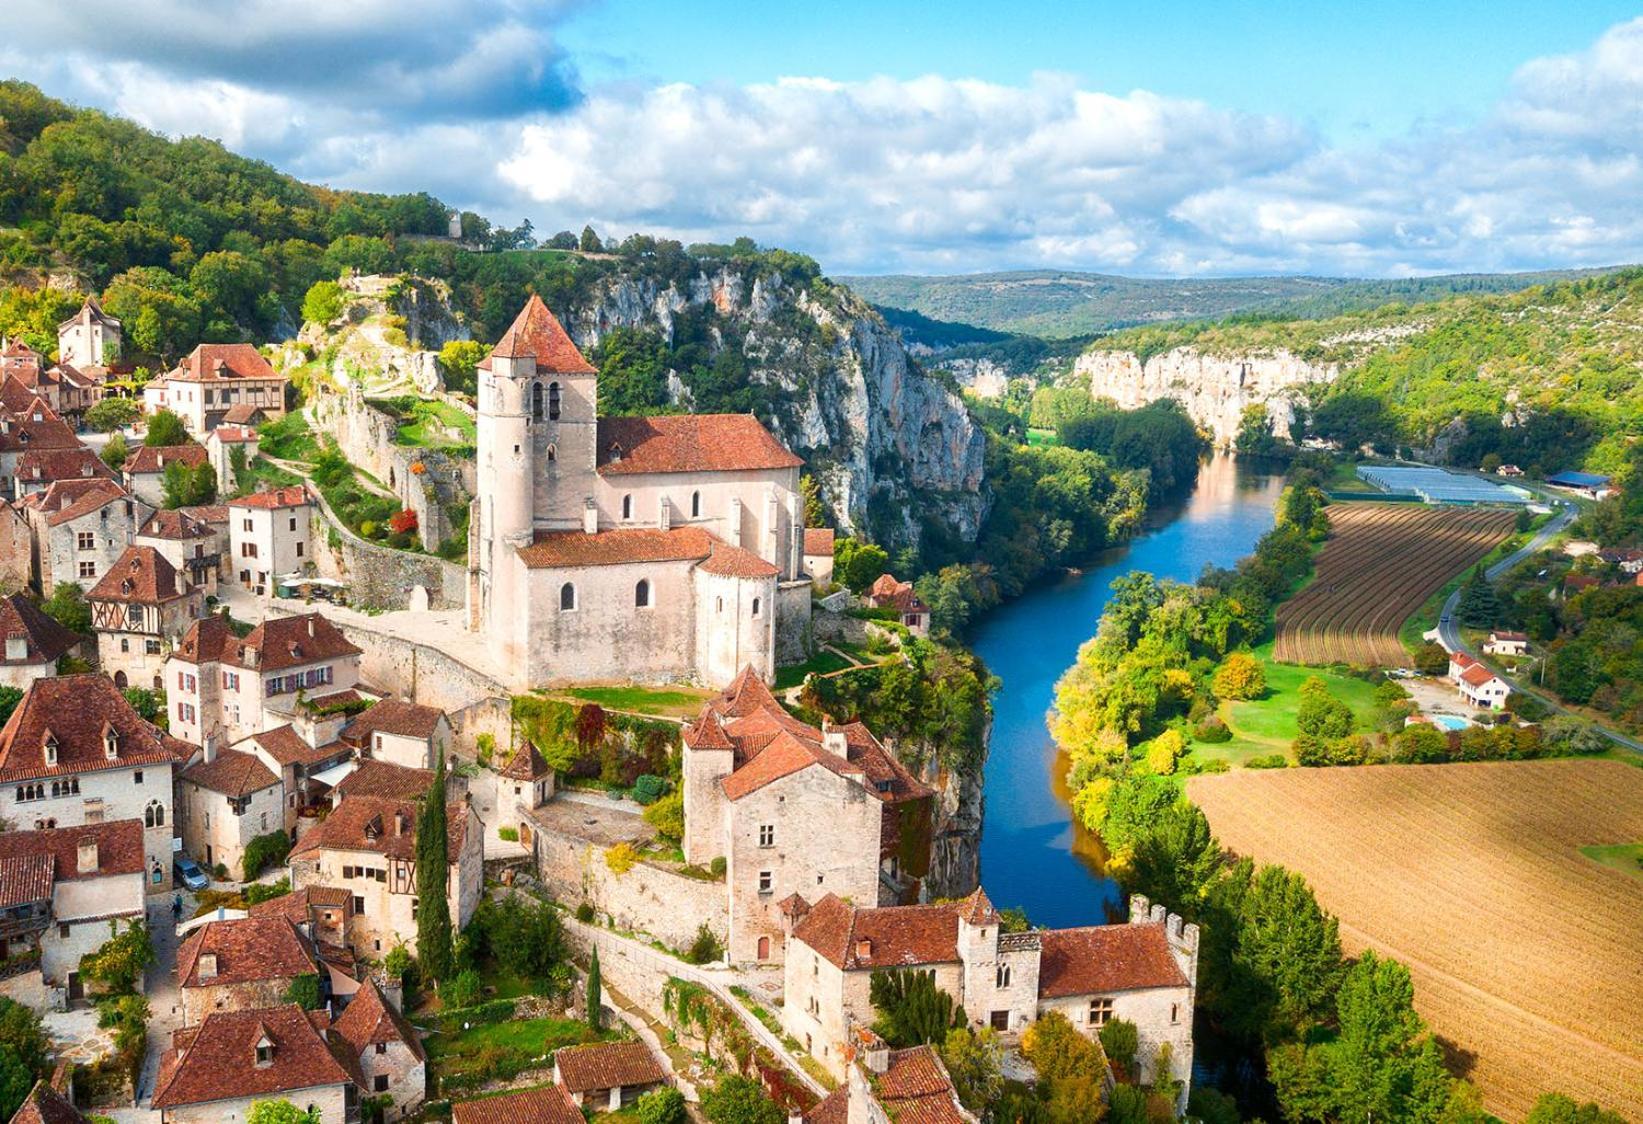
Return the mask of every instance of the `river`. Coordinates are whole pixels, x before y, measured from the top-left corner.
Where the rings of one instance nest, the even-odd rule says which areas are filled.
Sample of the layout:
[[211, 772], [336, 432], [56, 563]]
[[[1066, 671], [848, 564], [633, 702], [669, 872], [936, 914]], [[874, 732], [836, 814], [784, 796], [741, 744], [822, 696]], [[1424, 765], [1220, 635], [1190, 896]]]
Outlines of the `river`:
[[1033, 923], [1051, 928], [1096, 924], [1121, 917], [1121, 892], [1103, 873], [1104, 855], [1098, 840], [1072, 821], [1057, 753], [1045, 723], [1056, 680], [1074, 661], [1078, 647], [1092, 636], [1109, 597], [1111, 580], [1134, 569], [1184, 581], [1195, 579], [1208, 562], [1227, 567], [1249, 552], [1271, 525], [1282, 478], [1220, 454], [1203, 465], [1195, 488], [1183, 503], [1158, 510], [1148, 519], [1149, 529], [1124, 546], [1104, 553], [1082, 572], [1040, 586], [988, 615], [970, 634], [970, 645], [1003, 684], [994, 699], [993, 725], [985, 774], [985, 815], [981, 846], [981, 880], [995, 905], [1024, 907]]

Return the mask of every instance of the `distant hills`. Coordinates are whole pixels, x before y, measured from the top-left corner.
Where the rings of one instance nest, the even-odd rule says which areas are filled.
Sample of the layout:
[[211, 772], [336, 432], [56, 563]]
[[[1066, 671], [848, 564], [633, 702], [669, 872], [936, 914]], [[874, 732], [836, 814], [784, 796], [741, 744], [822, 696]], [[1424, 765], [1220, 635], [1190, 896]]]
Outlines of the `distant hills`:
[[[1088, 335], [1122, 327], [1171, 321], [1216, 319], [1235, 314], [1255, 313], [1287, 318], [1323, 318], [1398, 302], [1423, 303], [1463, 294], [1511, 293], [1537, 285], [1607, 273], [1611, 268], [1498, 274], [1463, 274], [1407, 279], [1375, 280], [1294, 276], [1205, 279], [1149, 279], [1070, 271], [1036, 270], [945, 276], [844, 276], [836, 278], [882, 309], [908, 338], [938, 346], [986, 342], [978, 338], [963, 339], [956, 326], [966, 325], [993, 331], [1058, 338]], [[925, 319], [942, 322], [939, 326], [919, 322]], [[935, 338], [923, 339], [931, 327]]]

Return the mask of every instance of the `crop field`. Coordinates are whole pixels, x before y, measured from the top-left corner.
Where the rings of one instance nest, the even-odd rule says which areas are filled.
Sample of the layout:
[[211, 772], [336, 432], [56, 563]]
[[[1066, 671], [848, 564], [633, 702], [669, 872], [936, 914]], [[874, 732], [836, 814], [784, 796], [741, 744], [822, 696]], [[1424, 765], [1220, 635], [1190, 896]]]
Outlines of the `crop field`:
[[1615, 760], [1533, 761], [1252, 771], [1192, 777], [1187, 790], [1228, 850], [1303, 873], [1323, 906], [1339, 917], [1343, 946], [1353, 955], [1368, 947], [1400, 960], [1412, 970], [1417, 1008], [1439, 1038], [1454, 1069], [1478, 1085], [1490, 1110], [1509, 1120], [1523, 1119], [1538, 1094], [1553, 1090], [1600, 1103], [1632, 1120], [1643, 1120], [1643, 957], [1643, 896], [1634, 877], [1583, 855], [1582, 849], [1643, 842], [1643, 770]]
[[1339, 503], [1328, 507], [1332, 535], [1317, 555], [1313, 581], [1277, 609], [1275, 657], [1280, 662], [1308, 664], [1344, 663], [1362, 666], [1396, 666], [1408, 663], [1408, 654], [1397, 637], [1401, 624], [1454, 576], [1479, 560], [1512, 531], [1515, 512], [1495, 508]]

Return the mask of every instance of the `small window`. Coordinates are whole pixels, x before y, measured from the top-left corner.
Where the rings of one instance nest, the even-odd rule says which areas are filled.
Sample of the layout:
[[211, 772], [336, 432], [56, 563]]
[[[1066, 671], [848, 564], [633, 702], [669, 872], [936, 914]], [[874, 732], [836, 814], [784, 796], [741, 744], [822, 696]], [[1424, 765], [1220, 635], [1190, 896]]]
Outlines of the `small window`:
[[773, 872], [768, 870], [758, 872], [758, 892], [763, 895], [767, 895], [773, 892]]
[[560, 387], [557, 382], [549, 383], [548, 392], [548, 416], [550, 420], [558, 420], [561, 413], [561, 394]]
[[999, 1010], [990, 1013], [990, 1025], [994, 1030], [1003, 1032], [1009, 1029], [1009, 1010]]
[[699, 491], [694, 491], [691, 497], [691, 518], [699, 518], [701, 515], [701, 497]]
[[364, 916], [366, 912], [365, 901], [364, 897], [356, 895], [354, 898], [354, 911], [357, 916]]
[[1113, 1015], [1113, 1000], [1109, 998], [1097, 998], [1091, 1000], [1089, 1011], [1089, 1024], [1097, 1028], [1105, 1026], [1111, 1019]]
[[1179, 1003], [1172, 1003], [1170, 1010], [1170, 1021], [1172, 1025], [1179, 1023]]
[[531, 415], [536, 420], [541, 420], [544, 415], [544, 401], [543, 388], [540, 383], [532, 383], [532, 398]]
[[1011, 983], [1012, 971], [1010, 965], [1001, 963], [997, 966], [996, 977], [996, 986], [1001, 989], [1008, 988]]
[[[373, 1081], [373, 1085], [375, 1093], [383, 1093], [387, 1091], [388, 1087], [388, 1076], [384, 1074], [379, 1074], [374, 1076]], [[382, 1044], [378, 1044], [379, 1052], [386, 1048]]]
[[633, 516], [633, 498], [631, 494], [625, 494], [622, 499], [621, 518], [625, 521], [631, 520]]
[[380, 1042], [375, 1044], [375, 1053], [379, 1055], [384, 1055], [387, 1051], [387, 1044]]
[[562, 585], [560, 592], [560, 611], [572, 611], [576, 609], [576, 590], [573, 583], [567, 582]]
[[648, 579], [641, 579], [635, 586], [635, 606], [642, 608], [651, 606], [651, 588]]
[[551, 463], [556, 462], [557, 454], [556, 445], [551, 443], [546, 446], [546, 462]]
[[751, 614], [753, 618], [759, 618], [761, 615], [761, 599], [757, 597], [752, 599]]
[[773, 824], [764, 824], [759, 826], [759, 847], [773, 847], [775, 839], [775, 830]]

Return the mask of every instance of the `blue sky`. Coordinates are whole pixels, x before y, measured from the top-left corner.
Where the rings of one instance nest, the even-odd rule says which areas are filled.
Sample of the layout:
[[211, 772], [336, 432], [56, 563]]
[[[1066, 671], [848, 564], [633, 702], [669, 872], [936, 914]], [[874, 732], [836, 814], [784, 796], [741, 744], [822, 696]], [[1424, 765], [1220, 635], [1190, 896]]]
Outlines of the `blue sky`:
[[1380, 276], [1587, 266], [1643, 259], [1643, 4], [1387, 0], [1380, 3], [932, 3], [547, 0], [236, 0], [229, 20], [216, 0], [12, 0], [0, 6], [0, 73], [31, 79], [58, 96], [120, 113], [170, 135], [205, 134], [312, 181], [380, 191], [424, 190], [510, 225], [528, 216], [541, 233], [591, 224], [608, 237], [639, 231], [699, 242], [745, 236], [814, 254], [830, 272], [955, 272], [1051, 266], [1157, 277], [1292, 273]]

